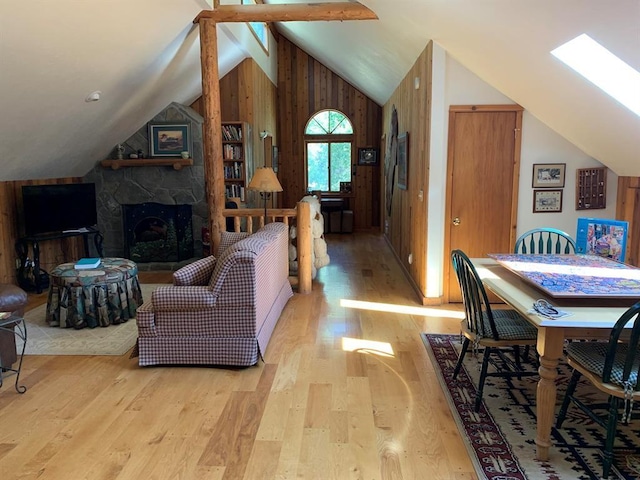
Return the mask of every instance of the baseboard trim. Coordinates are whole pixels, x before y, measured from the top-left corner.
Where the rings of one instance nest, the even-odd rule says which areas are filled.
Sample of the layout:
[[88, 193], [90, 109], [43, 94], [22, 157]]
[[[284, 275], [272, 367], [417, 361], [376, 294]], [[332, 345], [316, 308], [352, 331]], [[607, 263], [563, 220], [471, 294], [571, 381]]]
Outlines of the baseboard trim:
[[384, 238], [400, 267], [402, 271], [418, 298], [418, 301], [424, 306], [437, 306], [442, 305], [443, 301], [443, 297], [426, 297], [420, 289], [413, 278], [410, 273], [405, 267], [390, 241], [387, 235], [383, 235]]

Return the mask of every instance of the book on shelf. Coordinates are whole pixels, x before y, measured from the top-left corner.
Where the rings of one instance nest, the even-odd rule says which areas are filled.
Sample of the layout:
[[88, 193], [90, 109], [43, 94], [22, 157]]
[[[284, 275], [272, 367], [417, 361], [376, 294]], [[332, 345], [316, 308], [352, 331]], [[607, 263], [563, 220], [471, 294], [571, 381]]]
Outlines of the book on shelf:
[[231, 184], [225, 186], [225, 194], [227, 198], [239, 198], [241, 202], [245, 202], [245, 187], [238, 184]]
[[222, 132], [223, 140], [228, 141], [242, 141], [242, 132], [241, 128], [230, 125], [222, 125]]
[[78, 260], [74, 266], [74, 268], [78, 270], [85, 269], [97, 268], [101, 263], [101, 258], [80, 258], [82, 259]]

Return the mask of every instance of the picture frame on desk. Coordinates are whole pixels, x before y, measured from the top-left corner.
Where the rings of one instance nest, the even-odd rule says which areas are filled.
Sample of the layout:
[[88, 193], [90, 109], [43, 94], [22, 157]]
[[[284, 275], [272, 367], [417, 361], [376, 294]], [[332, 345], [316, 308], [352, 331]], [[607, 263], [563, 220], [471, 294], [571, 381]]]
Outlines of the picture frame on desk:
[[352, 192], [352, 183], [350, 182], [340, 182], [340, 193], [347, 194], [351, 194]]
[[192, 152], [191, 141], [190, 123], [186, 122], [173, 122], [169, 123], [165, 122], [148, 122], [149, 136], [149, 151], [151, 157], [181, 157], [182, 152]]

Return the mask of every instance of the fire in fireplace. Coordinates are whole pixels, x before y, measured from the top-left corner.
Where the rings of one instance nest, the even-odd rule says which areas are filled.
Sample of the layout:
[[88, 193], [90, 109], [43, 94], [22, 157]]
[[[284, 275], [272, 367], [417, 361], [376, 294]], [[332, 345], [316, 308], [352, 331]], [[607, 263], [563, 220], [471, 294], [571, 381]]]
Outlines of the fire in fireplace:
[[193, 257], [194, 251], [194, 245], [192, 227], [192, 205], [167, 205], [151, 202], [142, 204], [128, 205], [122, 205], [123, 210], [125, 245], [125, 256], [136, 262], [168, 262], [185, 260]]

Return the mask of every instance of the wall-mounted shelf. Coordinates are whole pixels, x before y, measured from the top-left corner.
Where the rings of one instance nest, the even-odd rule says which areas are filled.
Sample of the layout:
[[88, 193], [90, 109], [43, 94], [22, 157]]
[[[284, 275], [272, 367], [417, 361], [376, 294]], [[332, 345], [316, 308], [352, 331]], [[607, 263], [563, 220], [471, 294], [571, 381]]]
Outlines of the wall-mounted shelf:
[[601, 167], [599, 168], [585, 168], [576, 170], [576, 210], [599, 209], [606, 208], [606, 185], [607, 167]]
[[189, 166], [193, 165], [193, 159], [191, 158], [186, 159], [179, 157], [174, 158], [161, 158], [139, 159], [109, 159], [101, 161], [101, 166], [115, 170], [116, 170], [122, 167], [139, 167], [162, 166], [172, 166], [175, 170], [179, 170], [184, 166]]

